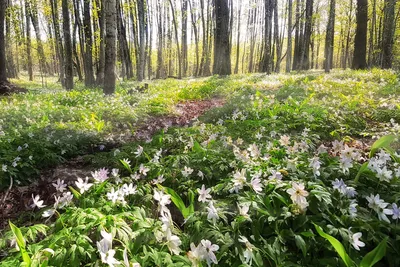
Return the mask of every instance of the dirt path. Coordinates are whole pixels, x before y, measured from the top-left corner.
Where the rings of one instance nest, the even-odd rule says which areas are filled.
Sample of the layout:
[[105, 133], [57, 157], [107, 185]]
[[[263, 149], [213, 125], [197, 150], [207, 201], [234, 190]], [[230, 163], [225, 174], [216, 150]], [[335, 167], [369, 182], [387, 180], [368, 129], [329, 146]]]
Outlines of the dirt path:
[[[87, 165], [82, 156], [70, 160], [52, 169], [42, 171], [40, 178], [34, 183], [28, 186], [14, 187], [5, 192], [0, 192], [0, 229], [4, 229], [8, 224], [8, 220], [15, 220], [23, 214], [27, 218], [21, 218], [21, 224], [29, 223], [30, 219], [29, 211], [32, 211], [31, 205], [32, 203], [32, 195], [39, 194], [46, 204], [54, 203], [54, 197], [55, 189], [52, 183], [59, 179], [63, 180], [69, 185], [74, 185], [74, 181], [79, 177], [83, 178], [91, 175], [91, 171], [93, 171], [93, 167]], [[127, 138], [124, 142], [129, 142], [150, 139], [153, 134], [161, 129], [173, 126], [185, 126], [190, 124], [206, 111], [212, 108], [224, 106], [225, 100], [216, 98], [207, 100], [194, 100], [178, 103], [175, 107], [176, 113], [169, 115], [152, 117], [139, 124], [138, 128], [133, 136]], [[122, 144], [112, 144], [111, 147], [117, 147]]]

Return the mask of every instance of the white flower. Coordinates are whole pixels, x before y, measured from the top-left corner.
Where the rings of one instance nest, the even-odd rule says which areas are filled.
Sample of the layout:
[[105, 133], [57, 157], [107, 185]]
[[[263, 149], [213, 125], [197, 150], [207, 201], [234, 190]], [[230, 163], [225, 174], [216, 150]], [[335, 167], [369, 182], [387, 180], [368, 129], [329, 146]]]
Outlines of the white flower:
[[384, 168], [376, 168], [377, 175], [376, 175], [379, 180], [382, 181], [390, 182], [390, 181], [392, 178], [392, 174], [393, 172], [389, 170], [388, 171], [386, 166], [382, 167]]
[[362, 234], [363, 233], [360, 232], [353, 234], [350, 241], [353, 246], [356, 250], [360, 250], [360, 247], [364, 247], [365, 245], [365, 243], [359, 240], [361, 238]]
[[332, 182], [333, 188], [334, 189], [338, 190], [341, 194], [345, 194], [347, 187], [343, 180], [344, 179], [337, 180], [339, 179], [335, 179], [335, 180], [336, 181]]
[[369, 197], [366, 197], [367, 201], [369, 202], [368, 206], [374, 210], [378, 215], [379, 220], [382, 220], [387, 222], [390, 223], [390, 221], [387, 217], [386, 215], [393, 215], [393, 210], [385, 208], [389, 205], [389, 204], [383, 201], [385, 200], [381, 199], [380, 198], [379, 194], [375, 195], [375, 197], [372, 193]]
[[121, 160], [121, 162], [123, 165], [127, 165], [130, 169], [130, 165], [131, 161], [127, 158], [125, 158]]
[[255, 158], [256, 159], [260, 156], [260, 152], [256, 144], [251, 144], [248, 149], [248, 150], [250, 153], [251, 157]]
[[181, 250], [179, 247], [181, 244], [182, 243], [178, 236], [172, 234], [170, 230], [168, 230], [167, 233], [166, 237], [167, 241], [167, 245], [169, 249], [173, 254], [178, 255], [180, 255], [179, 254]]
[[240, 204], [242, 205], [237, 204], [239, 211], [239, 215], [249, 218], [248, 213], [250, 205], [247, 203], [245, 204]]
[[97, 171], [91, 172], [92, 176], [97, 183], [101, 183], [107, 180], [108, 178], [109, 171], [107, 169], [103, 168], [98, 170]]
[[193, 173], [193, 169], [189, 168], [191, 167], [184, 166], [184, 170], [180, 172], [182, 173], [182, 174], [185, 178], [187, 177], [191, 174]]
[[241, 190], [246, 182], [246, 169], [242, 169], [239, 173], [238, 171], [234, 174], [233, 179], [233, 188], [229, 191], [231, 192], [235, 191], [237, 194], [240, 188]]
[[257, 178], [253, 177], [250, 182], [251, 186], [256, 193], [261, 193], [263, 189], [263, 186], [260, 179], [261, 178]]
[[204, 240], [201, 240], [201, 243], [205, 249], [207, 253], [205, 258], [206, 258], [207, 263], [210, 267], [210, 263], [218, 264], [217, 258], [216, 257], [214, 253], [215, 252], [219, 250], [219, 246], [215, 244], [212, 244], [211, 241], [202, 239]]
[[82, 194], [90, 189], [93, 184], [92, 183], [88, 183], [88, 179], [90, 178], [86, 177], [84, 182], [82, 178], [78, 178], [78, 181], [75, 182], [76, 185], [80, 191], [81, 195]]
[[42, 200], [40, 200], [40, 196], [38, 195], [37, 195], [34, 197], [32, 193], [33, 205], [31, 206], [35, 207], [35, 206], [39, 208], [39, 209], [44, 207], [47, 205], [43, 205], [44, 201]]
[[163, 175], [159, 175], [157, 178], [152, 180], [152, 183], [155, 184], [160, 184], [164, 182], [165, 180], [164, 176]]
[[213, 197], [209, 194], [211, 190], [211, 188], [206, 189], [204, 183], [201, 188], [202, 189], [197, 189], [197, 191], [199, 194], [198, 201], [201, 202], [205, 203], [211, 200], [212, 198]]
[[349, 207], [349, 214], [351, 218], [355, 218], [357, 215], [357, 208], [356, 208], [358, 205], [355, 200], [351, 200]]
[[7, 172], [7, 165], [3, 164], [2, 166], [2, 170], [3, 172]]
[[141, 156], [143, 152], [143, 147], [139, 145], [135, 153], [134, 151], [135, 156], [136, 154], [136, 158]]
[[219, 220], [218, 212], [216, 208], [214, 206], [212, 201], [210, 201], [209, 204], [208, 208], [207, 206], [208, 213], [207, 218], [208, 220], [212, 220], [215, 223], [218, 218]]
[[200, 242], [197, 247], [192, 243], [190, 244], [190, 249], [191, 249], [187, 254], [188, 257], [191, 262], [192, 262], [192, 266], [193, 266], [197, 267], [202, 260], [204, 260], [205, 257], [207, 252], [203, 245]]
[[124, 184], [122, 187], [122, 192], [123, 190], [124, 195], [131, 195], [136, 194], [137, 190], [136, 191], [137, 187], [136, 184], [134, 187], [132, 183], [131, 182], [128, 186], [128, 184]]
[[271, 181], [275, 181], [277, 182], [282, 180], [282, 176], [281, 172], [275, 170], [271, 170], [271, 175], [267, 178]]
[[55, 187], [57, 191], [62, 192], [65, 190], [66, 190], [67, 184], [64, 183], [64, 180], [57, 179], [57, 181], [58, 182], [54, 183], [51, 184]]
[[316, 156], [309, 160], [309, 163], [310, 161], [309, 167], [312, 167], [313, 168], [313, 172], [315, 176], [320, 176], [320, 171], [319, 171], [321, 164], [320, 160], [319, 162], [319, 157]]
[[102, 229], [101, 234], [104, 238], [98, 242], [97, 243], [97, 247], [101, 257], [102, 262], [108, 264], [108, 266], [112, 267], [115, 265], [117, 265], [121, 263], [114, 258], [115, 252], [116, 251], [112, 249], [112, 235], [103, 230]]
[[303, 209], [308, 206], [308, 201], [307, 203], [306, 197], [310, 194], [305, 190], [303, 189], [305, 188], [304, 184], [300, 183], [292, 182], [292, 188], [287, 189], [287, 193], [291, 196], [291, 200], [296, 204]]
[[201, 178], [202, 181], [204, 179], [204, 175], [202, 171], [199, 170], [197, 174], [198, 177]]
[[145, 166], [142, 164], [141, 164], [139, 168], [139, 173], [145, 176], [147, 175], [147, 173], [150, 169]]
[[116, 192], [113, 187], [112, 189], [111, 187], [111, 191], [107, 193], [107, 198], [113, 202], [111, 203], [115, 203], [118, 199], [119, 201], [120, 195], [119, 197], [119, 193], [118, 189]]
[[392, 206], [393, 215], [392, 218], [394, 220], [396, 220], [400, 218], [400, 210], [397, 205], [398, 204], [393, 203]]
[[169, 209], [165, 206], [171, 203], [170, 196], [171, 195], [165, 194], [161, 191], [154, 189], [154, 193], [153, 198], [157, 201], [159, 202], [160, 210], [161, 213], [165, 212], [169, 212]]
[[114, 178], [117, 178], [119, 175], [119, 169], [115, 168], [113, 168], [111, 173]]
[[289, 139], [290, 141], [290, 137], [286, 135], [283, 135], [281, 136], [279, 141], [282, 146], [288, 146], [290, 142]]
[[243, 255], [245, 259], [245, 263], [251, 266], [251, 262], [252, 262], [253, 255], [252, 251], [254, 247], [248, 240], [245, 236], [239, 236], [239, 237], [238, 241], [245, 244], [246, 248], [246, 249], [243, 254]]
[[44, 211], [42, 215], [42, 217], [47, 218], [48, 218], [52, 217], [55, 213], [55, 209], [50, 209], [45, 211]]

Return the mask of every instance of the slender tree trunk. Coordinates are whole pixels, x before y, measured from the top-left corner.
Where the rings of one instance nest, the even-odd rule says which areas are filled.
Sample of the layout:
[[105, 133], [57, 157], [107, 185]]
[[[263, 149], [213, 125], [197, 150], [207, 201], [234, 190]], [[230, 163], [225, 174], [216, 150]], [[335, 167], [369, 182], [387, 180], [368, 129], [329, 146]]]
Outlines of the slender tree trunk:
[[387, 69], [392, 67], [393, 59], [394, 31], [395, 33], [395, 10], [396, 0], [385, 0], [384, 5], [384, 21], [383, 26], [384, 24], [382, 43], [382, 63], [381, 68]]
[[188, 0], [191, 12], [191, 19], [193, 31], [195, 42], [195, 67], [193, 73], [194, 76], [198, 76], [199, 74], [199, 40], [197, 24], [197, 19], [195, 11], [193, 7], [192, 0]]
[[146, 5], [145, 0], [138, 0], [137, 3], [138, 7], [138, 11], [139, 33], [139, 51], [137, 69], [137, 73], [138, 81], [142, 81], [145, 77], [145, 67], [146, 55], [145, 51], [146, 47], [145, 42], [146, 44], [146, 32], [145, 7]]
[[308, 70], [310, 64], [309, 59], [309, 55], [311, 40], [312, 21], [313, 7], [313, 0], [306, 0], [306, 7], [305, 16], [304, 31], [302, 40], [300, 44], [301, 47], [299, 67], [302, 70]]
[[229, 40], [229, 11], [228, 0], [214, 0], [214, 8], [216, 23], [214, 38], [214, 60], [213, 73], [221, 75], [230, 75], [231, 73], [230, 47]]
[[376, 0], [373, 0], [372, 3], [372, 10], [371, 17], [372, 15], [369, 31], [368, 59], [368, 66], [371, 67], [373, 66], [374, 62], [373, 62], [375, 46], [374, 48], [374, 33], [376, 34], [375, 30], [376, 28]]
[[163, 24], [163, 14], [162, 9], [160, 6], [160, 2], [157, 2], [156, 6], [157, 10], [158, 18], [157, 25], [158, 23], [158, 36], [157, 55], [157, 63], [156, 78], [159, 79], [165, 76], [164, 71], [163, 52], [163, 46], [164, 42], [163, 37], [164, 37]]
[[175, 11], [172, 0], [169, 0], [170, 5], [172, 14], [175, 37], [175, 40], [177, 49], [178, 61], [178, 77], [181, 78], [182, 76], [182, 60], [180, 50], [181, 52], [180, 47], [178, 35], [178, 27], [175, 15]]
[[[6, 34], [5, 43], [6, 49], [5, 47], [6, 53], [6, 65], [7, 77], [10, 78], [17, 78], [18, 73], [17, 72], [16, 67], [14, 63], [14, 57], [12, 48], [11, 37], [11, 20], [12, 12], [6, 12]], [[6, 0], [6, 8], [8, 8], [12, 9], [12, 4], [10, 0]]]
[[97, 0], [98, 2], [97, 3], [100, 8], [99, 7], [98, 15], [100, 36], [99, 55], [99, 60], [97, 74], [96, 80], [96, 84], [100, 86], [104, 84], [104, 80], [105, 60], [105, 0]]
[[286, 62], [286, 71], [288, 74], [291, 70], [292, 62], [292, 20], [292, 0], [288, 0], [288, 39], [287, 43]]
[[336, 2], [335, 0], [331, 0], [330, 3], [329, 15], [328, 19], [328, 23], [326, 31], [325, 45], [324, 62], [324, 68], [326, 73], [330, 72], [332, 68], [333, 55], [334, 43], [334, 36], [335, 16], [335, 8]]
[[5, 42], [4, 30], [5, 22], [5, 18], [6, 0], [0, 0], [0, 82], [5, 82], [7, 81], [6, 68], [6, 61]]
[[105, 57], [104, 86], [103, 90], [104, 94], [109, 95], [115, 93], [116, 81], [116, 48], [117, 26], [117, 19], [116, 0], [104, 0], [105, 28]]
[[241, 2], [239, 2], [238, 18], [237, 31], [237, 38], [236, 57], [236, 61], [234, 70], [234, 74], [237, 74], [238, 72], [239, 63], [240, 51], [240, 38], [241, 16]]
[[278, 0], [274, 0], [274, 38], [276, 46], [276, 57], [275, 72], [279, 73], [280, 71], [281, 60], [282, 54], [282, 48], [279, 36], [279, 29], [278, 10]]
[[[26, 2], [25, 0], [25, 5], [26, 25], [26, 43], [27, 63], [27, 67], [29, 79], [29, 81], [33, 81], [33, 67], [31, 51], [31, 41], [30, 14], [30, 7], [27, 0]], [[4, 38], [1, 38], [1, 40], [4, 40]], [[6, 0], [2, 0], [4, 1]]]
[[59, 67], [59, 78], [62, 85], [63, 87], [65, 81], [64, 76], [65, 78], [64, 71], [65, 66], [64, 62], [64, 59], [63, 54], [64, 56], [64, 51], [61, 37], [60, 32], [59, 20], [58, 9], [58, 1], [50, 1], [52, 14], [52, 19], [53, 23], [54, 33], [56, 44], [56, 54], [58, 59]]
[[368, 0], [357, 0], [357, 10], [356, 19], [357, 23], [355, 40], [354, 45], [354, 52], [352, 68], [355, 69], [367, 69], [366, 56], [367, 30], [367, 20], [365, 19], [368, 15]]
[[92, 32], [91, 23], [90, 8], [91, 10], [90, 0], [83, 0], [84, 6], [83, 11], [83, 22], [85, 38], [85, 51], [84, 55], [85, 69], [85, 86], [90, 87], [94, 86], [95, 85], [95, 81], [93, 69], [92, 47], [93, 45]]
[[182, 0], [182, 35], [181, 33], [182, 42], [181, 40], [182, 46], [182, 50], [181, 54], [182, 62], [182, 74], [184, 77], [187, 76], [188, 64], [188, 53], [187, 34], [187, 10], [188, 0]]
[[133, 78], [133, 68], [131, 59], [129, 51], [128, 41], [127, 41], [125, 25], [123, 23], [123, 15], [121, 7], [119, 1], [121, 0], [116, 0], [117, 2], [117, 14], [118, 34], [118, 38], [120, 47], [120, 51], [123, 65], [125, 70], [127, 79], [129, 79]]
[[41, 38], [41, 33], [39, 27], [39, 23], [37, 11], [38, 11], [37, 5], [35, 1], [30, 1], [30, 7], [29, 12], [30, 10], [30, 15], [34, 30], [35, 30], [37, 46], [40, 64], [41, 68], [44, 72], [44, 73], [52, 75], [48, 64], [45, 57], [43, 45]]
[[344, 62], [342, 68], [345, 69], [347, 68], [347, 64], [349, 59], [350, 39], [351, 26], [352, 20], [353, 2], [353, 0], [350, 0], [350, 4], [349, 9], [347, 23], [347, 31], [346, 40], [345, 55]]
[[70, 28], [70, 20], [68, 4], [68, 0], [62, 0], [62, 5], [63, 23], [63, 27], [65, 54], [65, 87], [68, 91], [73, 89], [73, 74], [72, 53], [71, 33]]

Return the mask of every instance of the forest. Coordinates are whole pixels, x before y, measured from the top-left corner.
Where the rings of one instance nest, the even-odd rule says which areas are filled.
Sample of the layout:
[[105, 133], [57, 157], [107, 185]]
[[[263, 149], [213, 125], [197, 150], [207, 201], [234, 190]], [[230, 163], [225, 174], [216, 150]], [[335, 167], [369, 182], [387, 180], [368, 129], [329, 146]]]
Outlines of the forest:
[[395, 0], [36, 0], [0, 0], [0, 267], [97, 266], [153, 267], [259, 266], [400, 267], [400, 2]]

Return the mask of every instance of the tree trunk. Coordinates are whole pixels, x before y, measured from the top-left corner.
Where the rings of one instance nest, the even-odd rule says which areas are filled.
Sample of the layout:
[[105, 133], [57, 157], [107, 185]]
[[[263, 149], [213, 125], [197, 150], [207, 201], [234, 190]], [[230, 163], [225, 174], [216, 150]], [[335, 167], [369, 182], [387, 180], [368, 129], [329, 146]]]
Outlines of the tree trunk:
[[33, 81], [33, 67], [31, 49], [31, 37], [30, 18], [30, 7], [27, 0], [26, 2], [25, 0], [25, 8], [26, 28], [26, 43], [27, 63], [27, 69], [28, 71], [29, 81]]
[[263, 56], [259, 68], [261, 72], [265, 72], [268, 74], [272, 73], [271, 72], [271, 41], [270, 36], [272, 32], [272, 19], [273, 5], [272, 0], [265, 0], [265, 8], [264, 13], [265, 11], [264, 24], [264, 31]]
[[181, 78], [182, 76], [182, 60], [180, 51], [180, 47], [178, 35], [178, 27], [175, 15], [175, 11], [172, 0], [169, 0], [170, 5], [172, 14], [174, 29], [176, 46], [177, 46], [178, 64], [178, 77]]
[[300, 46], [301, 44], [301, 51], [300, 55], [299, 69], [304, 70], [308, 70], [310, 64], [309, 60], [309, 56], [311, 40], [312, 21], [313, 7], [313, 0], [306, 0], [306, 7], [305, 16], [304, 31], [302, 40]]
[[182, 32], [181, 36], [182, 40], [181, 42], [182, 46], [181, 48], [182, 50], [181, 54], [182, 62], [182, 74], [184, 77], [187, 76], [188, 64], [188, 53], [187, 34], [187, 10], [188, 0], [182, 0]]
[[292, 0], [288, 0], [288, 40], [287, 44], [286, 61], [286, 71], [288, 74], [291, 70], [292, 62], [292, 20]]
[[51, 6], [51, 10], [53, 23], [54, 33], [56, 44], [56, 53], [59, 63], [58, 61], [59, 69], [59, 78], [62, 85], [63, 86], [64, 86], [65, 79], [64, 81], [65, 74], [64, 76], [65, 71], [64, 70], [65, 66], [64, 61], [64, 56], [63, 58], [64, 53], [62, 41], [60, 33], [59, 19], [58, 10], [58, 1], [50, 1]]
[[5, 18], [6, 0], [0, 0], [0, 82], [4, 82], [7, 81], [6, 68], [6, 64], [5, 45], [5, 38], [4, 34]]
[[103, 90], [104, 94], [109, 95], [115, 93], [116, 81], [116, 43], [117, 27], [116, 0], [108, 0], [104, 1], [105, 19], [105, 33], [106, 31], [105, 40], [105, 65], [104, 86]]
[[156, 7], [157, 9], [158, 19], [157, 23], [158, 27], [158, 35], [157, 54], [157, 63], [156, 78], [159, 79], [164, 77], [164, 71], [163, 52], [163, 46], [164, 42], [163, 39], [164, 35], [163, 26], [163, 22], [162, 17], [163, 19], [163, 14], [162, 9], [159, 2], [157, 2]]
[[83, 0], [84, 3], [83, 22], [85, 38], [85, 51], [84, 55], [85, 69], [85, 86], [90, 87], [94, 86], [95, 85], [95, 81], [93, 69], [92, 46], [93, 46], [92, 33], [91, 25], [90, 8], [90, 0]]
[[63, 27], [65, 54], [65, 87], [68, 91], [73, 89], [73, 74], [72, 53], [71, 33], [70, 28], [70, 19], [69, 15], [68, 0], [62, 0], [62, 5], [63, 23]]
[[97, 85], [100, 86], [104, 84], [104, 80], [105, 60], [105, 9], [105, 0], [97, 0], [98, 2], [97, 3], [100, 8], [99, 9], [98, 14], [100, 37], [99, 60], [97, 73], [96, 82]]
[[119, 0], [115, 0], [117, 1], [117, 14], [118, 34], [118, 38], [120, 47], [120, 51], [122, 60], [122, 63], [126, 73], [125, 74], [127, 79], [129, 79], [133, 78], [133, 70], [132, 61], [130, 55], [128, 43], [126, 35], [126, 31], [125, 26], [122, 19], [123, 15]]
[[145, 52], [146, 34], [146, 30], [145, 9], [145, 0], [138, 0], [137, 3], [138, 7], [138, 11], [139, 33], [139, 51], [138, 58], [137, 71], [137, 75], [138, 81], [142, 81], [145, 77], [145, 66], [146, 56]]
[[368, 17], [368, 0], [357, 0], [357, 10], [356, 19], [357, 23], [355, 39], [354, 44], [354, 53], [353, 60], [352, 69], [367, 69], [366, 56], [367, 30], [367, 22], [366, 18]]
[[350, 0], [350, 3], [348, 17], [346, 26], [347, 26], [346, 45], [345, 50], [345, 54], [344, 61], [342, 67], [344, 70], [345, 68], [346, 70], [349, 57], [350, 41], [350, 35], [352, 18], [353, 4], [353, 0]]
[[37, 5], [35, 1], [30, 1], [31, 4], [29, 10], [30, 15], [31, 19], [35, 32], [38, 52], [41, 69], [44, 73], [52, 75], [52, 73], [50, 73], [50, 69], [46, 60], [46, 58], [44, 52], [43, 44], [41, 40], [41, 33], [39, 28], [38, 11]]
[[335, 0], [331, 0], [330, 3], [330, 8], [329, 12], [328, 23], [326, 31], [325, 45], [324, 62], [324, 68], [326, 73], [329, 73], [332, 68], [334, 41], [334, 36], [335, 16], [335, 8], [336, 2]]
[[213, 73], [221, 75], [230, 75], [231, 73], [230, 47], [229, 40], [229, 13], [228, 0], [214, 0], [214, 7], [215, 17], [216, 21], [214, 39], [214, 58]]
[[395, 30], [395, 10], [396, 0], [385, 0], [384, 5], [384, 25], [382, 41], [382, 63], [381, 68], [387, 69], [392, 67], [393, 57], [394, 34]]
[[197, 24], [197, 20], [195, 11], [191, 2], [193, 0], [188, 0], [191, 12], [191, 19], [193, 31], [195, 42], [195, 67], [193, 73], [194, 77], [195, 76], [199, 75], [199, 40]]
[[376, 0], [373, 0], [372, 5], [372, 11], [371, 15], [372, 15], [370, 28], [369, 31], [369, 39], [368, 58], [368, 66], [371, 67], [373, 66], [374, 62], [374, 53], [375, 49], [374, 42], [374, 32], [376, 35]]
[[240, 25], [241, 19], [241, 2], [239, 2], [238, 20], [237, 29], [237, 39], [236, 56], [236, 61], [234, 70], [234, 74], [237, 74], [238, 72], [239, 63], [240, 51], [240, 29], [241, 23]]

